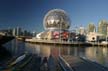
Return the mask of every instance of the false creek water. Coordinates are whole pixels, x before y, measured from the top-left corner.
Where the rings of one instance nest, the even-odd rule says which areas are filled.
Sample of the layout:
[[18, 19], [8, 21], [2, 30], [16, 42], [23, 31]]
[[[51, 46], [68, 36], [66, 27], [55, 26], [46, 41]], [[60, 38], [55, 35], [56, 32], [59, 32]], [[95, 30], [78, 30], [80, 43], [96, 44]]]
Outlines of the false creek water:
[[11, 40], [13, 41], [6, 43], [8, 44], [3, 45], [3, 46], [0, 51], [0, 53], [2, 53], [0, 57], [0, 60], [7, 60], [5, 59], [10, 58], [14, 56], [18, 56], [23, 54], [24, 53], [29, 53], [38, 55], [42, 57], [50, 57], [48, 56], [52, 55], [56, 57], [58, 57], [60, 55], [69, 55], [82, 57], [88, 59], [92, 61], [94, 61], [107, 67], [108, 67], [108, 47], [81, 47], [67, 46], [59, 45], [61, 46], [54, 45], [50, 45], [36, 44], [26, 43], [21, 41], [15, 40]]

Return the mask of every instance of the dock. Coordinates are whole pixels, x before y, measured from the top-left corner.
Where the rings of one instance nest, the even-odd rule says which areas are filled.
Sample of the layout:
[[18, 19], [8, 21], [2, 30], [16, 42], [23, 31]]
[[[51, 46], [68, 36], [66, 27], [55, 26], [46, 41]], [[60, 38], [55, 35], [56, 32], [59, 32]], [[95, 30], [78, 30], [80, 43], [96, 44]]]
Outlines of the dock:
[[101, 65], [97, 63], [84, 59], [79, 57], [71, 56], [61, 56], [60, 58], [60, 62], [61, 60], [63, 64], [64, 61], [65, 65], [66, 63], [65, 68], [67, 64], [68, 70], [65, 71], [108, 71], [108, 68]]
[[44, 60], [44, 56], [43, 58], [39, 56], [35, 55], [27, 55], [24, 59], [20, 61], [15, 64], [10, 66], [11, 63], [9, 61], [8, 67], [2, 69], [1, 71], [108, 71], [108, 68], [101, 65], [88, 60], [86, 60], [80, 57], [72, 56], [66, 55], [60, 56], [56, 58], [53, 56], [52, 55], [50, 56], [49, 57], [45, 63]]
[[57, 60], [55, 60], [57, 59], [52, 56], [49, 56], [49, 57], [45, 63], [44, 61], [44, 57], [41, 57], [37, 55], [32, 54], [28, 54], [24, 59], [14, 64], [12, 63], [16, 60], [15, 59], [11, 59], [10, 63], [8, 60], [8, 64], [6, 63], [8, 65], [4, 65], [4, 66], [0, 68], [0, 71], [62, 71], [60, 66]]

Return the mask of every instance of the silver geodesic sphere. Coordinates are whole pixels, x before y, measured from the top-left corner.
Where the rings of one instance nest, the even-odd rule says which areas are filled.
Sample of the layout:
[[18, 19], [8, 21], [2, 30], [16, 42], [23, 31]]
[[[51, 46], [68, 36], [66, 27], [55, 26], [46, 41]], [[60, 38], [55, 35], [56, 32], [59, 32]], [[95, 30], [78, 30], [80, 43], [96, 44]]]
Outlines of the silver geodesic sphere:
[[45, 15], [43, 23], [44, 27], [46, 30], [49, 29], [61, 29], [65, 30], [69, 29], [70, 25], [70, 20], [68, 16], [64, 10], [58, 9], [54, 9], [50, 11]]

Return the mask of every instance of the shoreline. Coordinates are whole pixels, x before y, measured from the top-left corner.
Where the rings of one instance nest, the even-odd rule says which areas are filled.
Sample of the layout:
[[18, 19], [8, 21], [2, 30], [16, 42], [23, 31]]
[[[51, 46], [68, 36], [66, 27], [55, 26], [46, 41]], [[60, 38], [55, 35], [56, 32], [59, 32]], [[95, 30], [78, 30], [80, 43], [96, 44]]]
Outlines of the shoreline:
[[107, 47], [108, 45], [108, 44], [99, 43], [95, 43], [85, 42], [71, 42], [61, 41], [47, 40], [38, 40], [34, 39], [36, 40], [26, 39], [25, 42], [36, 44], [43, 44], [54, 45], [52, 44], [57, 45], [62, 45], [75, 46], [97, 46], [95, 47], [100, 46]]

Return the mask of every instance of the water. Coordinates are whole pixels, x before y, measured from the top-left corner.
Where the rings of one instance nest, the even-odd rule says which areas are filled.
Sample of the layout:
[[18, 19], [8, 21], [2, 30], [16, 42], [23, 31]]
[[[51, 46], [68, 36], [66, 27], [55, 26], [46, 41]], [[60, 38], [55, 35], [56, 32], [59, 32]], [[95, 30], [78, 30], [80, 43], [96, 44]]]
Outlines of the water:
[[92, 61], [94, 61], [107, 67], [108, 67], [108, 47], [79, 47], [67, 46], [59, 45], [61, 46], [51, 45], [44, 45], [42, 44], [38, 45], [40, 44], [36, 45], [38, 44], [25, 43], [21, 41], [13, 40], [13, 41], [6, 44], [5, 44], [3, 48], [4, 48], [4, 51], [2, 52], [6, 52], [1, 54], [5, 54], [5, 57], [3, 58], [0, 57], [0, 59], [4, 60], [10, 57], [11, 58], [13, 56], [18, 56], [24, 53], [30, 53], [35, 54], [42, 57], [50, 57], [48, 56], [52, 55], [56, 57], [58, 57], [60, 55], [67, 55], [78, 56], [83, 57]]

